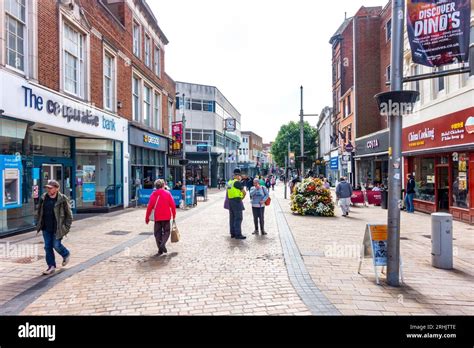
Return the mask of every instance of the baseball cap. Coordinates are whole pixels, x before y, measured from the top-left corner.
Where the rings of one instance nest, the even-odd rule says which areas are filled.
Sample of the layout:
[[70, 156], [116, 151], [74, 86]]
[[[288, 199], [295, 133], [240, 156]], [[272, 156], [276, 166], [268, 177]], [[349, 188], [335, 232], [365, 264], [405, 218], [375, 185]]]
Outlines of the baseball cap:
[[47, 184], [46, 183], [45, 187], [49, 188], [53, 187], [58, 188], [60, 187], [60, 184], [55, 180], [49, 180]]

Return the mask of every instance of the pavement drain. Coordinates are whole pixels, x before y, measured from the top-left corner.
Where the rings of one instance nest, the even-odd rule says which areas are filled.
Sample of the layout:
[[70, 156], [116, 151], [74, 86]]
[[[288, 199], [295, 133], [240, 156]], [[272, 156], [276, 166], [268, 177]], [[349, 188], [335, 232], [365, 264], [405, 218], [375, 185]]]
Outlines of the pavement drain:
[[118, 235], [118, 236], [122, 235], [126, 235], [132, 233], [129, 231], [112, 231], [105, 234], [110, 235]]
[[301, 256], [306, 257], [325, 257], [325, 253], [321, 251], [318, 251], [314, 252], [302, 253]]
[[152, 235], [155, 233], [151, 232], [143, 232], [138, 235]]
[[283, 255], [281, 254], [264, 254], [264, 255], [256, 257], [256, 259], [269, 260], [282, 259], [283, 257]]

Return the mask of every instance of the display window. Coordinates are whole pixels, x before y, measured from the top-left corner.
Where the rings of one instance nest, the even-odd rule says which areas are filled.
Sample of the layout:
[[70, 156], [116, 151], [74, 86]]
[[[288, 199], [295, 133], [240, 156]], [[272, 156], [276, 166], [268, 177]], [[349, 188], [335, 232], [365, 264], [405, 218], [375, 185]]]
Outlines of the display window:
[[460, 208], [469, 208], [470, 205], [469, 200], [469, 157], [467, 153], [453, 153], [452, 174], [453, 181], [452, 190], [452, 206]]
[[421, 200], [431, 202], [435, 202], [435, 158], [433, 157], [428, 158], [422, 157], [417, 157], [413, 159], [413, 173], [416, 184], [415, 191], [415, 198]]

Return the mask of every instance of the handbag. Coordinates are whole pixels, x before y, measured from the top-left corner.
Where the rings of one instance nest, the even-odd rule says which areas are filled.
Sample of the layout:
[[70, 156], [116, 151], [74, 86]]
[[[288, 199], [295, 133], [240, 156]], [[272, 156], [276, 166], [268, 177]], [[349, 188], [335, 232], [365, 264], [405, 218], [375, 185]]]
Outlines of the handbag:
[[155, 216], [154, 218], [156, 207], [159, 200], [160, 196], [159, 194], [158, 197], [156, 201], [153, 209], [150, 215], [150, 221], [155, 221]]
[[265, 202], [265, 205], [268, 206], [269, 206], [271, 202], [271, 198], [269, 196]]
[[180, 234], [175, 221], [173, 221], [173, 223], [171, 233], [171, 242], [174, 243], [178, 242], [180, 239]]

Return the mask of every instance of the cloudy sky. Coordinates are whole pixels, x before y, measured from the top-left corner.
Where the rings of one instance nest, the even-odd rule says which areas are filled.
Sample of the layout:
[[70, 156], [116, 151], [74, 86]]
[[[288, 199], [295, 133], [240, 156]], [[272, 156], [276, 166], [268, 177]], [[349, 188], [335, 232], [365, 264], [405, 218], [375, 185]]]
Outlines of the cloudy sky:
[[[216, 86], [237, 109], [242, 114], [242, 130], [250, 130], [262, 136], [265, 142], [274, 140], [281, 125], [292, 120], [298, 120], [300, 107], [299, 96], [299, 86], [304, 85], [304, 112], [310, 114], [319, 113], [325, 105], [332, 105], [331, 88], [331, 48], [329, 40], [344, 19], [346, 11], [349, 18], [362, 6], [385, 6], [387, 0], [239, 0], [147, 0], [155, 15], [161, 28], [170, 42], [166, 48], [165, 69], [174, 80]], [[316, 117], [307, 119], [315, 126]]]

